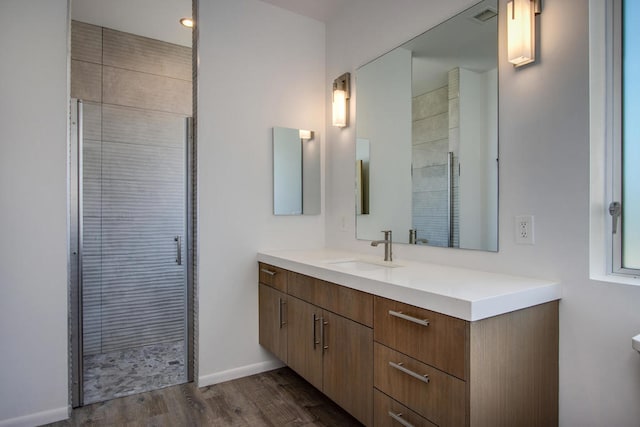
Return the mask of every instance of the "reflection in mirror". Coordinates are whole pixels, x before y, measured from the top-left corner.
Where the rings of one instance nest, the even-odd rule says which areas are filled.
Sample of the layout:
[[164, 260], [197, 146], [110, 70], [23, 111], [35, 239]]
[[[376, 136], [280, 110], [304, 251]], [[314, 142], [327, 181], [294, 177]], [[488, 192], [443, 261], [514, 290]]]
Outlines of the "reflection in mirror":
[[369, 141], [364, 139], [357, 139], [356, 144], [356, 215], [365, 215], [369, 214], [369, 174], [370, 152]]
[[288, 128], [273, 127], [273, 174], [274, 196], [274, 215], [307, 215], [320, 213], [320, 151], [318, 137], [311, 131]]
[[[360, 160], [360, 141], [367, 141], [369, 161], [368, 168], [368, 215], [357, 212], [357, 239], [377, 240], [381, 229], [393, 229], [394, 242], [497, 251], [498, 202], [497, 73], [497, 0], [488, 0], [480, 3], [358, 69], [357, 74], [356, 161]], [[362, 205], [362, 196], [358, 195], [355, 206]], [[363, 179], [356, 173], [356, 182]]]

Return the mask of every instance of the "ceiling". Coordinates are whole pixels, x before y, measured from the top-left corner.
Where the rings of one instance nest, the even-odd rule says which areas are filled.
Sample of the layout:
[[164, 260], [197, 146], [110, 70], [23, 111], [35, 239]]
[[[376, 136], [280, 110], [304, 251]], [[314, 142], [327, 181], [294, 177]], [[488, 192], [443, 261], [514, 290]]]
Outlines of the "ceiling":
[[332, 17], [336, 15], [346, 0], [261, 0], [265, 2], [290, 11], [325, 23], [329, 21]]
[[72, 19], [125, 32], [190, 47], [192, 40], [191, 30], [183, 27], [179, 24], [179, 18], [192, 15], [192, 0], [71, 0], [71, 11]]

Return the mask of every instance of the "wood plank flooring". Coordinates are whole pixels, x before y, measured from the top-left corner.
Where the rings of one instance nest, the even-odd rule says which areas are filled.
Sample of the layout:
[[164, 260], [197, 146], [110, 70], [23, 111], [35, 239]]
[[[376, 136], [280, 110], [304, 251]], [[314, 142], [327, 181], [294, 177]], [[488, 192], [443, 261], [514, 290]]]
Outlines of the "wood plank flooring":
[[199, 389], [193, 383], [185, 384], [90, 405], [74, 410], [70, 419], [47, 425], [52, 427], [73, 426], [255, 426], [267, 426], [274, 427], [287, 426], [324, 427], [361, 426], [361, 424], [287, 367], [275, 370]]

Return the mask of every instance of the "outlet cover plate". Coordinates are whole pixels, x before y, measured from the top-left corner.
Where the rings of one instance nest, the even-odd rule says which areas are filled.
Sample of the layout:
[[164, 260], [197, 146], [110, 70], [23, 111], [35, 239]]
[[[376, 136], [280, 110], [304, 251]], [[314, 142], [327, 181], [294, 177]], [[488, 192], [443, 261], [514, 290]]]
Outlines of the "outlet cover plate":
[[534, 238], [534, 217], [531, 215], [519, 215], [515, 217], [515, 239], [517, 244], [533, 245], [535, 241]]

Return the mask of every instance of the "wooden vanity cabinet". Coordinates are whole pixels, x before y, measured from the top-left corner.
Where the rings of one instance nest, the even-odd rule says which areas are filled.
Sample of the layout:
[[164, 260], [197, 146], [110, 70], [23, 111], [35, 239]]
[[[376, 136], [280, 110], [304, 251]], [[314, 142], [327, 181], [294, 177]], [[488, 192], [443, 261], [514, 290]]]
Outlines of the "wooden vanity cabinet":
[[287, 328], [287, 297], [286, 293], [288, 272], [286, 270], [260, 263], [259, 266], [259, 343], [264, 347], [275, 355], [279, 359], [286, 363], [287, 361], [287, 341], [288, 337]]
[[[373, 296], [368, 294], [288, 271], [286, 295], [260, 282], [260, 344], [272, 352], [282, 361], [365, 425], [372, 425], [373, 407], [373, 331], [371, 327], [373, 320]], [[280, 329], [281, 315], [284, 319], [285, 326]], [[277, 299], [286, 298], [284, 304], [278, 304]], [[285, 353], [283, 356], [281, 344], [285, 342]], [[259, 266], [274, 271], [271, 266]], [[278, 307], [285, 307], [280, 312], [275, 312]], [[286, 334], [286, 339], [282, 339], [282, 329]]]
[[400, 425], [454, 427], [533, 427], [558, 425], [558, 300], [471, 322], [395, 301], [264, 264], [260, 264], [260, 343], [366, 426], [393, 426]]
[[[376, 296], [374, 304], [375, 344], [374, 383], [376, 388], [395, 403], [401, 405], [439, 426], [499, 427], [558, 426], [558, 302], [554, 301], [477, 321], [469, 322]], [[386, 425], [376, 418], [375, 425]]]

